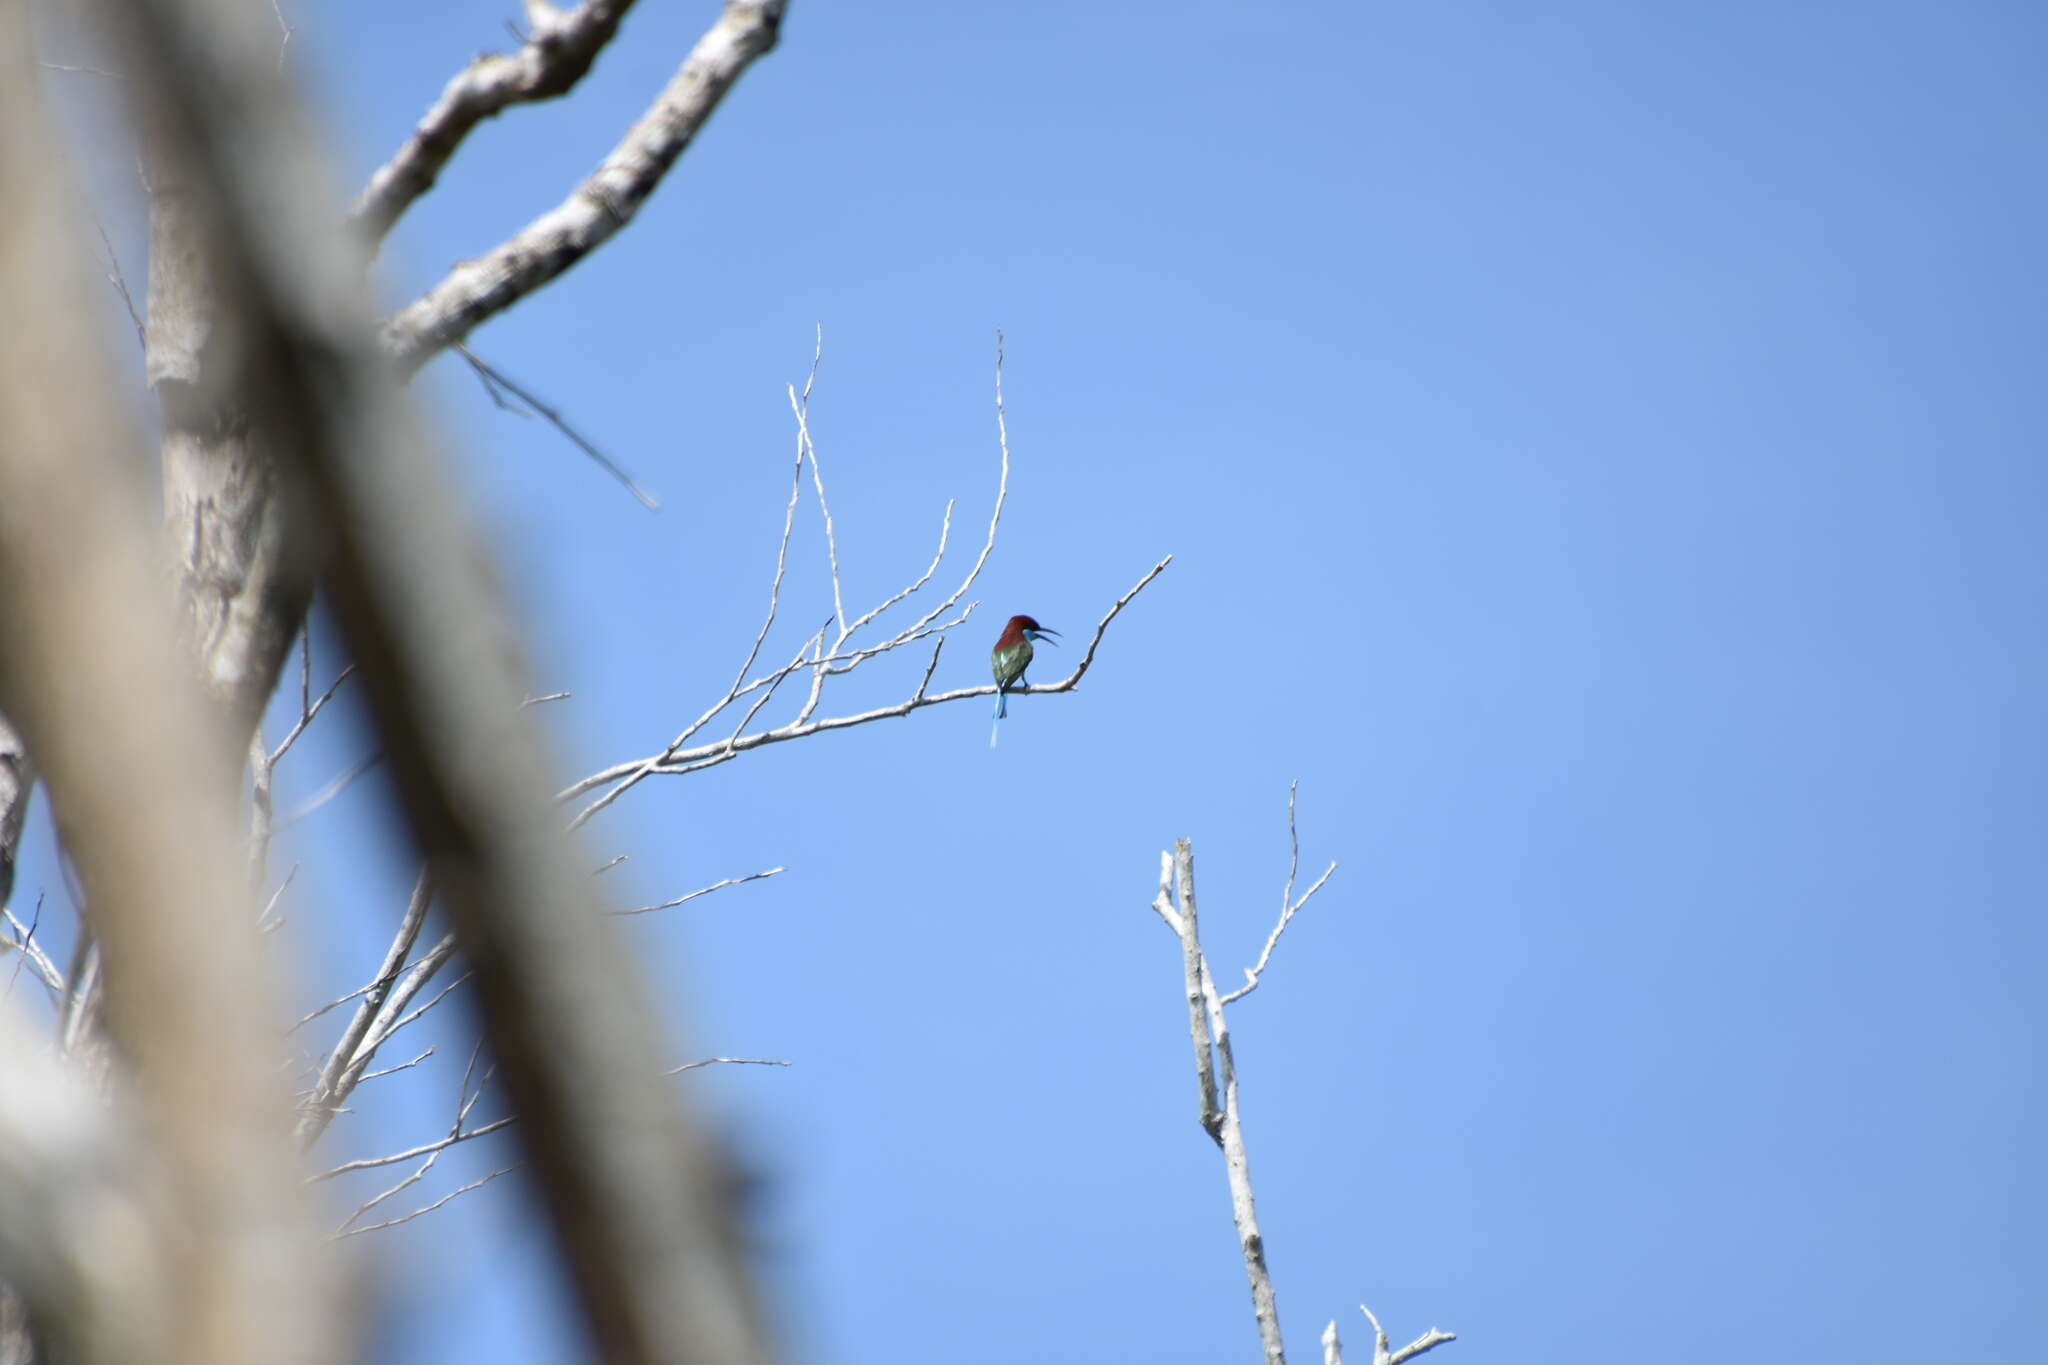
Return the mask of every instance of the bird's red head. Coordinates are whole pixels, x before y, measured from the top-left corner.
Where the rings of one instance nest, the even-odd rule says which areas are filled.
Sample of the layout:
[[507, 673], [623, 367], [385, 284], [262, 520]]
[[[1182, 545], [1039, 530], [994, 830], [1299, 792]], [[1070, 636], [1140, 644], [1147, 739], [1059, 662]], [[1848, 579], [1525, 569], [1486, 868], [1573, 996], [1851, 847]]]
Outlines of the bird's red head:
[[1041, 626], [1032, 616], [1018, 615], [1009, 619], [997, 643], [998, 649], [1024, 641], [1044, 639], [1053, 640], [1060, 633]]

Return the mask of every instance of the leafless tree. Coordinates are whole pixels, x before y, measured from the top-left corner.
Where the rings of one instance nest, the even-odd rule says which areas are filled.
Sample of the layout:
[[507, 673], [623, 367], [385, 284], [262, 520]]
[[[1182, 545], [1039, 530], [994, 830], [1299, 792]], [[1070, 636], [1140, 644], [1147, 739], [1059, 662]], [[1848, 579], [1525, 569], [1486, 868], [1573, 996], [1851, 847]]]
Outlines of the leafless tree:
[[[497, 395], [540, 412], [603, 461], [558, 413], [467, 349], [470, 332], [562, 274], [627, 226], [744, 72], [777, 43], [783, 0], [731, 0], [645, 111], [566, 198], [384, 319], [365, 311], [368, 260], [484, 118], [569, 92], [618, 32], [631, 0], [590, 0], [568, 11], [530, 0], [520, 48], [469, 62], [347, 208], [332, 191], [269, 9], [228, 0], [98, 0], [93, 16], [126, 100], [149, 193], [150, 275], [140, 329], [161, 419], [162, 536], [148, 529], [147, 487], [96, 316], [82, 208], [39, 91], [24, 2], [0, 1], [0, 446], [0, 898], [12, 957], [51, 996], [55, 1037], [34, 1043], [18, 1010], [1, 1003], [0, 1105], [0, 1349], [22, 1358], [231, 1362], [348, 1360], [354, 1352], [336, 1239], [418, 1217], [482, 1181], [411, 1203], [445, 1150], [502, 1132], [517, 1136], [602, 1355], [618, 1362], [763, 1360], [765, 1339], [726, 1210], [729, 1173], [660, 1075], [759, 1057], [672, 1062], [611, 916], [665, 908], [781, 869], [736, 876], [652, 907], [607, 906], [568, 833], [651, 777], [695, 773], [761, 748], [993, 693], [994, 686], [929, 690], [947, 635], [967, 621], [1001, 521], [1011, 468], [997, 347], [993, 502], [977, 556], [942, 594], [954, 505], [946, 505], [930, 566], [896, 593], [850, 615], [805, 384], [789, 391], [795, 436], [789, 500], [763, 622], [725, 690], [646, 752], [566, 785], [549, 777], [511, 623], [403, 383], [425, 363], [453, 349]], [[274, 771], [344, 685], [361, 690], [422, 866], [383, 959], [361, 987], [298, 1021], [334, 1030], [295, 1101], [287, 1089], [286, 1007], [264, 944], [285, 886], [270, 877]], [[382, 1055], [393, 1037], [465, 982], [474, 993], [489, 1050], [471, 1053], [448, 1130], [404, 1149], [306, 1164], [357, 1087], [422, 1061]], [[66, 855], [78, 871], [79, 949], [60, 964], [8, 903], [28, 795], [45, 783]], [[830, 616], [776, 663], [789, 546], [808, 487], [829, 556]], [[896, 704], [843, 714], [827, 705], [833, 680], [911, 649], [924, 661]], [[353, 663], [316, 692], [304, 623], [316, 588], [325, 596]], [[383, 1169], [397, 1177], [334, 1227], [321, 1224], [320, 1182]], [[1036, 692], [1076, 688], [1117, 615], [1167, 566], [1161, 559], [1109, 604], [1072, 673]], [[296, 719], [275, 744], [260, 729], [298, 642]], [[509, 1109], [479, 1111], [494, 1077]], [[437, 907], [451, 930], [424, 933]]]

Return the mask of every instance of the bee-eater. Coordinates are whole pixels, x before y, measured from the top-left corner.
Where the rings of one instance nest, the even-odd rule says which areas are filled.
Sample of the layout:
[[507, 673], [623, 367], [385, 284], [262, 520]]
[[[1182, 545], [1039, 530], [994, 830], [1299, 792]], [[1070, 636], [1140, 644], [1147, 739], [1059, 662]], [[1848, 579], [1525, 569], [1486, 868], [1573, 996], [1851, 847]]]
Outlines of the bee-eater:
[[[1007, 693], [1012, 687], [1025, 683], [1024, 675], [1034, 656], [1033, 641], [1048, 639], [1055, 643], [1058, 632], [1043, 627], [1029, 615], [1018, 615], [1009, 619], [991, 653], [991, 669], [999, 690], [995, 718], [997, 725], [1007, 714]], [[997, 730], [992, 724], [991, 747], [996, 746]]]

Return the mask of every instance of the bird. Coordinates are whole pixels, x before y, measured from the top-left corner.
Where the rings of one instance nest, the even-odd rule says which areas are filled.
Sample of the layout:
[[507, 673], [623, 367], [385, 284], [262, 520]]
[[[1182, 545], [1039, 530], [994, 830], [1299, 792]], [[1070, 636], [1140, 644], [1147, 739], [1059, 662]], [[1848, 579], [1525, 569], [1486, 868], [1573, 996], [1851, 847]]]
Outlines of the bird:
[[1007, 692], [1013, 687], [1024, 683], [1024, 675], [1034, 656], [1033, 642], [1044, 638], [1056, 644], [1059, 632], [1043, 627], [1030, 615], [1018, 615], [1010, 618], [991, 652], [991, 670], [998, 687], [998, 701], [991, 733], [991, 748], [997, 745], [997, 726], [1007, 713]]

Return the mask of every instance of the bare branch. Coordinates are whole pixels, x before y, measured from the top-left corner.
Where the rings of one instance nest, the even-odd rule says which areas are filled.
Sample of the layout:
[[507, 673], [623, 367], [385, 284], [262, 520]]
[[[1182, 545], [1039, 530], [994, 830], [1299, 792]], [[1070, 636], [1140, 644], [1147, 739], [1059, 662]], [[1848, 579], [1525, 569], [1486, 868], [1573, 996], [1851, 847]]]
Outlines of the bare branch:
[[403, 374], [410, 374], [440, 350], [465, 339], [475, 327], [563, 273], [629, 222], [750, 64], [775, 46], [784, 0], [728, 0], [721, 17], [705, 35], [655, 102], [590, 177], [560, 204], [490, 251], [457, 265], [441, 283], [399, 313], [385, 328], [385, 348]]
[[426, 1178], [438, 1161], [440, 1152], [434, 1152], [426, 1157], [421, 1165], [402, 1178], [395, 1184], [386, 1188], [358, 1206], [333, 1234], [337, 1239], [348, 1235], [356, 1222], [383, 1203]]
[[[794, 520], [802, 489], [802, 477], [807, 454], [806, 443], [800, 431], [796, 444], [796, 454], [765, 617], [727, 693], [675, 736], [664, 752], [637, 765], [637, 770], [619, 772], [617, 786], [579, 812], [568, 827], [573, 831], [647, 777], [661, 761], [681, 748], [692, 737], [742, 695], [762, 685], [759, 680], [751, 684], [746, 681], [779, 614], [780, 592], [786, 573], [788, 552], [793, 532]], [[822, 358], [822, 327], [817, 330], [813, 360], [802, 391], [802, 403], [807, 406]], [[800, 650], [796, 659], [777, 674], [769, 692], [802, 663], [803, 654]], [[589, 790], [603, 782], [588, 782], [559, 795], [558, 801]]]
[[281, 823], [286, 826], [300, 822], [339, 796], [359, 779], [382, 763], [386, 757], [385, 750], [379, 749], [333, 777], [298, 807], [287, 815]]
[[[1432, 1328], [1426, 1333], [1398, 1351], [1391, 1351], [1389, 1338], [1369, 1308], [1361, 1303], [1360, 1310], [1367, 1318], [1374, 1333], [1374, 1365], [1399, 1365], [1440, 1345], [1456, 1339], [1456, 1334]], [[1334, 1319], [1326, 1332], [1326, 1339], [1334, 1335], [1335, 1326]]]
[[[732, 686], [658, 753], [590, 775], [557, 794], [566, 801], [601, 787], [609, 788], [575, 814], [569, 828], [578, 828], [650, 775], [700, 771], [763, 745], [896, 716], [942, 702], [995, 695], [994, 684], [931, 695], [929, 689], [945, 634], [965, 622], [977, 604], [971, 602], [954, 619], [941, 620], [977, 578], [991, 553], [1007, 494], [1009, 455], [1002, 383], [1002, 337], [998, 336], [995, 378], [999, 458], [998, 489], [984, 546], [959, 587], [921, 618], [876, 644], [851, 648], [848, 638], [934, 578], [949, 543], [952, 503], [943, 518], [938, 551], [921, 575], [855, 620], [847, 621], [834, 527], [808, 422], [808, 407], [823, 349], [820, 332], [810, 372], [800, 393], [791, 385], [787, 394], [798, 427], [796, 457], [771, 589], [769, 611]], [[781, 669], [747, 680], [776, 619], [791, 535], [806, 462], [820, 501], [833, 587], [833, 620], [841, 626], [829, 652], [817, 636]], [[909, 700], [852, 716], [814, 719], [827, 679], [928, 636], [936, 636], [934, 652]], [[1172, 561], [1168, 555], [1113, 605], [1097, 628], [1071, 675], [1059, 682], [1011, 689], [1017, 693], [1072, 691], [1089, 668], [1109, 622]], [[783, 681], [800, 669], [812, 674], [807, 695], [794, 720], [762, 732], [748, 730]], [[688, 748], [689, 741], [730, 706], [751, 695], [754, 699], [736, 727], [722, 740]]]
[[[61, 998], [66, 986], [62, 973], [48, 954], [35, 940], [35, 932], [40, 920], [42, 897], [38, 896], [36, 910], [29, 924], [25, 926], [11, 911], [0, 908], [0, 916], [15, 935], [13, 940], [0, 940], [0, 950], [12, 949], [18, 952], [22, 960], [33, 965], [36, 973], [54, 999]], [[14, 971], [19, 971], [19, 961]]]
[[260, 931], [271, 932], [282, 923], [282, 919], [277, 913], [277, 906], [286, 891], [295, 879], [300, 864], [294, 863], [284, 878], [268, 899], [262, 912], [258, 918], [258, 927]]
[[[379, 1046], [400, 1030], [414, 1022], [441, 1002], [454, 990], [469, 980], [471, 973], [465, 972], [445, 985], [423, 1004], [395, 1020], [388, 1027], [379, 1029], [372, 1039], [372, 1048]], [[453, 946], [451, 939], [449, 946]]]
[[[317, 1183], [362, 1170], [372, 1169], [435, 1155], [457, 1144], [493, 1134], [513, 1124], [518, 1116], [508, 1115], [474, 1128], [464, 1128], [462, 1124], [482, 1092], [480, 1087], [472, 1093], [465, 1084], [464, 1093], [467, 1097], [450, 1132], [442, 1138], [400, 1152], [345, 1162], [311, 1178]], [[662, 1076], [671, 1076], [719, 1064], [750, 1064], [788, 1067], [793, 1064], [790, 1060], [740, 1057], [714, 1057], [688, 1063], [663, 1071]], [[416, 1065], [434, 1050], [430, 1049], [402, 1065], [365, 1075], [364, 1080]]]
[[714, 1057], [683, 1064], [663, 1072], [663, 1076], [670, 1076], [721, 1064], [744, 1064], [781, 1066], [786, 1067], [794, 1064], [788, 1059], [777, 1059], [734, 1057]]
[[[807, 382], [804, 398], [800, 401], [793, 385], [788, 388], [789, 401], [796, 418], [804, 455], [809, 461], [814, 489], [818, 498], [826, 541], [831, 578], [835, 620], [842, 624], [841, 641], [847, 632], [835, 531], [827, 497], [822, 482], [822, 473], [808, 425], [807, 407], [810, 386]], [[820, 353], [822, 344], [820, 328]]]
[[1200, 1104], [1199, 1122], [1223, 1152], [1235, 1221], [1266, 1365], [1284, 1365], [1285, 1355], [1273, 1286], [1257, 1221], [1239, 1107], [1237, 1080], [1226, 1014], [1199, 942], [1191, 843], [1177, 839], [1172, 858], [1186, 996], [1195, 1051]]
[[[801, 494], [803, 468], [806, 457], [806, 444], [800, 432], [797, 442], [790, 494], [785, 507], [785, 519], [779, 542], [774, 573], [771, 579], [768, 608], [763, 624], [737, 674], [726, 699], [728, 703], [737, 695], [754, 664], [778, 614], [780, 589], [786, 572], [787, 554], [792, 535], [795, 513]], [[822, 331], [820, 327], [811, 368], [803, 389], [803, 401], [807, 406], [822, 356]], [[687, 731], [671, 747], [679, 746], [692, 731]], [[700, 725], [709, 719], [712, 712], [699, 721]]]
[[1226, 1006], [1247, 995], [1256, 988], [1278, 942], [1296, 913], [1319, 891], [1336, 869], [1337, 863], [1333, 860], [1323, 873], [1298, 900], [1293, 898], [1293, 887], [1298, 870], [1299, 844], [1296, 822], [1296, 796], [1298, 785], [1297, 781], [1290, 783], [1288, 802], [1288, 820], [1290, 840], [1290, 856], [1288, 872], [1284, 887], [1279, 918], [1265, 943], [1254, 967], [1246, 970], [1246, 984], [1222, 998]]
[[422, 1052], [407, 1061], [373, 1071], [364, 1072], [358, 1079], [358, 1085], [402, 1071], [414, 1068], [435, 1053], [435, 1047], [430, 1045]]
[[[335, 1235], [345, 1235], [360, 1218], [400, 1192], [425, 1178], [437, 1163], [441, 1154], [453, 1145], [500, 1130], [514, 1122], [510, 1116], [474, 1129], [464, 1129], [469, 1115], [481, 1098], [492, 1074], [488, 1068], [473, 1090], [470, 1084], [483, 1050], [481, 1037], [474, 1046], [459, 1082], [456, 1113], [447, 1135], [441, 1139], [403, 1152], [343, 1164], [312, 1178], [315, 1183], [356, 1171], [384, 1166], [423, 1157], [421, 1164], [404, 1178], [357, 1207]], [[407, 1217], [428, 1211], [446, 1202], [445, 1198]]]
[[[580, 780], [558, 794], [558, 799], [569, 799], [607, 783], [636, 782], [647, 775], [675, 775], [702, 770], [764, 746], [910, 714], [925, 707], [994, 695], [998, 688], [992, 683], [931, 694], [920, 692], [903, 701], [852, 715], [812, 720], [748, 734], [737, 734], [726, 740], [693, 748], [677, 748], [640, 760], [618, 764]], [[1011, 695], [1060, 693], [1074, 690], [1090, 666], [1105, 630], [1132, 599], [1173, 561], [1171, 554], [1160, 561], [1114, 604], [1098, 625], [1081, 660], [1073, 672], [1056, 683], [1012, 687]], [[581, 823], [620, 794], [607, 792], [606, 797], [578, 815], [576, 823]]]
[[967, 575], [952, 593], [899, 635], [900, 641], [914, 638], [958, 603], [978, 578], [992, 552], [1006, 500], [1010, 463], [1002, 382], [1004, 343], [1002, 333], [998, 330], [994, 371], [994, 384], [999, 454], [999, 471], [998, 486], [984, 543]]
[[331, 684], [316, 699], [310, 696], [310, 665], [309, 648], [302, 656], [302, 677], [301, 681], [302, 705], [300, 716], [276, 748], [269, 753], [268, 760], [273, 765], [283, 758], [322, 710], [331, 702], [339, 690], [356, 672], [355, 666], [350, 664], [341, 669]]
[[[352, 1083], [347, 1079], [352, 1070], [358, 1077], [376, 1048], [372, 1043], [359, 1063], [358, 1057], [399, 981], [406, 961], [418, 937], [434, 894], [428, 874], [421, 872], [382, 964], [370, 983], [354, 994], [366, 997], [331, 1050], [314, 1087], [311, 1104], [301, 1117], [298, 1132], [301, 1141], [310, 1146], [330, 1124], [335, 1107], [344, 1101]], [[346, 996], [300, 1021], [300, 1026], [353, 996]]]
[[553, 98], [572, 90], [616, 31], [633, 0], [588, 0], [567, 13], [545, 6], [529, 6], [529, 16], [535, 20], [532, 34], [515, 55], [487, 54], [476, 57], [448, 85], [392, 159], [374, 173], [349, 213], [350, 220], [370, 245], [380, 242], [404, 211], [431, 188], [467, 135], [482, 121], [516, 104]]
[[499, 391], [510, 395], [528, 412], [540, 416], [627, 489], [641, 505], [651, 511], [660, 509], [660, 499], [640, 484], [632, 475], [573, 427], [558, 410], [479, 357], [465, 345], [458, 342], [450, 347], [472, 367], [497, 405], [517, 414], [522, 408], [505, 402]]
[[137, 335], [138, 341], [147, 349], [147, 337], [146, 328], [128, 285], [117, 254], [103, 225], [95, 219], [95, 224], [105, 255], [108, 272], [108, 282], [114, 286], [120, 297]]
[[73, 74], [89, 74], [115, 80], [124, 79], [119, 72], [90, 66], [54, 63], [39, 60], [36, 64], [40, 69]]
[[474, 1128], [462, 1129], [459, 1120], [456, 1129], [443, 1138], [401, 1152], [347, 1162], [329, 1169], [312, 1178], [315, 1182], [326, 1181], [348, 1173], [385, 1166], [436, 1154], [456, 1144], [489, 1135], [510, 1126], [515, 1120], [515, 1116], [506, 1116]]
[[280, 70], [284, 68], [289, 44], [293, 31], [283, 15], [279, 0], [271, 0], [271, 6], [280, 30], [280, 36], [277, 59]]
[[919, 591], [931, 580], [944, 557], [950, 536], [950, 527], [955, 501], [949, 499], [942, 515], [942, 525], [935, 554], [925, 571], [914, 581], [862, 615], [846, 627], [845, 635], [850, 636], [874, 620], [890, 608]]
[[636, 915], [674, 908], [722, 889], [775, 876], [787, 869], [778, 867], [743, 876], [725, 879], [682, 896], [662, 903], [612, 911], [618, 915]]
[[[1179, 938], [1200, 1102], [1198, 1121], [1222, 1150], [1238, 1235], [1266, 1365], [1285, 1365], [1284, 1349], [1273, 1286], [1258, 1225], [1244, 1137], [1226, 1005], [1253, 989], [1289, 919], [1321, 886], [1328, 872], [1298, 898], [1292, 897], [1299, 850], [1295, 821], [1295, 786], [1289, 786], [1290, 867], [1283, 893], [1282, 915], [1246, 985], [1230, 996], [1219, 995], [1205, 953], [1199, 944], [1191, 844], [1179, 839], [1171, 853], [1162, 853], [1159, 888], [1151, 907]], [[1456, 1337], [1434, 1329], [1394, 1354], [1376, 1319], [1361, 1305], [1375, 1332], [1374, 1365], [1396, 1365]], [[1342, 1365], [1342, 1347], [1336, 1323], [1331, 1321], [1320, 1337], [1325, 1365]]]
[[935, 673], [946, 637], [941, 636], [934, 640], [933, 650], [917, 689], [913, 696], [913, 700], [922, 700], [927, 694], [928, 686]]
[[[515, 1165], [496, 1169], [481, 1177], [457, 1188], [433, 1202], [400, 1217], [358, 1228], [349, 1228], [337, 1233], [337, 1237], [356, 1236], [385, 1229], [405, 1223], [434, 1211], [461, 1195], [477, 1189], [497, 1178], [519, 1167]], [[396, 1188], [401, 1188], [413, 1182], [409, 1179]]]

